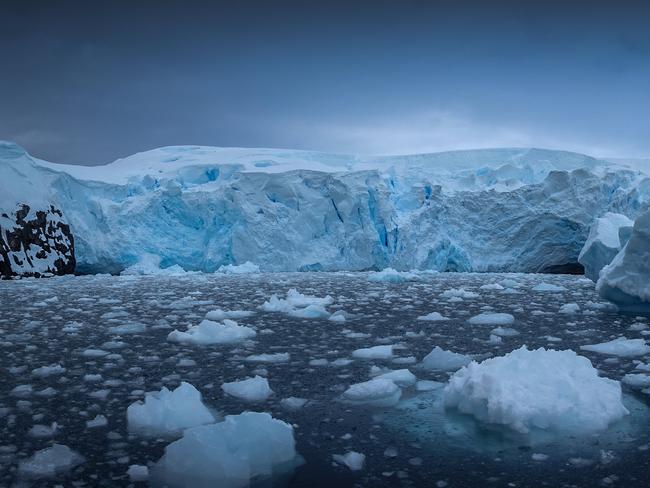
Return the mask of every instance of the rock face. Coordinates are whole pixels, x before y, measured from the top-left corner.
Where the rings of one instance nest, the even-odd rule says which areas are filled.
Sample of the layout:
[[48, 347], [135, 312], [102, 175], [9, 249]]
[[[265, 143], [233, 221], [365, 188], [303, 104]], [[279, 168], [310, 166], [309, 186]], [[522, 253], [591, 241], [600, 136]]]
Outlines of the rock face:
[[650, 210], [636, 218], [630, 239], [609, 265], [603, 268], [596, 288], [602, 297], [615, 303], [623, 310], [635, 312], [650, 313]]
[[624, 215], [615, 213], [608, 212], [603, 217], [597, 218], [590, 228], [588, 239], [579, 255], [578, 260], [584, 267], [585, 271], [585, 276], [595, 282], [598, 281], [600, 271], [610, 263], [629, 239], [633, 221]]
[[68, 224], [64, 222], [62, 212], [52, 206], [45, 210], [34, 211], [27, 205], [20, 205], [17, 211], [8, 214], [3, 212], [0, 216], [0, 278], [10, 278], [16, 276], [30, 276], [37, 277], [68, 274], [74, 273], [75, 267], [74, 240]]

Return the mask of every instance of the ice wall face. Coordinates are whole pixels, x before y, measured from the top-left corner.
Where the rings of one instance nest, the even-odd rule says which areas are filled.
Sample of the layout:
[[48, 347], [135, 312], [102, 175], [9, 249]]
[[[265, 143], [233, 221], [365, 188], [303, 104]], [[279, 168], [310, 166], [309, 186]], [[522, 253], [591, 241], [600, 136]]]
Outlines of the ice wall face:
[[[145, 253], [160, 256], [162, 268], [177, 264], [187, 270], [214, 271], [222, 265], [253, 262], [264, 271], [397, 269], [435, 269], [443, 271], [543, 271], [576, 263], [593, 219], [611, 210], [633, 217], [648, 204], [650, 192], [643, 189], [643, 174], [613, 168], [586, 156], [541, 150], [501, 150], [369, 159], [293, 151], [204, 148], [165, 148], [133, 156], [101, 168], [72, 167], [37, 161], [12, 147], [12, 158], [3, 157], [0, 146], [0, 176], [6, 174], [24, 186], [20, 173], [43, 180], [39, 198], [61, 207], [74, 233], [78, 272], [117, 272], [137, 262]], [[458, 165], [455, 172], [443, 164], [446, 157]], [[318, 167], [319, 171], [306, 170], [303, 166]]]
[[608, 212], [603, 217], [597, 218], [591, 227], [587, 241], [580, 253], [578, 260], [585, 268], [585, 276], [595, 282], [598, 281], [599, 275], [601, 270], [612, 261], [621, 248], [629, 239], [633, 222], [624, 215]]

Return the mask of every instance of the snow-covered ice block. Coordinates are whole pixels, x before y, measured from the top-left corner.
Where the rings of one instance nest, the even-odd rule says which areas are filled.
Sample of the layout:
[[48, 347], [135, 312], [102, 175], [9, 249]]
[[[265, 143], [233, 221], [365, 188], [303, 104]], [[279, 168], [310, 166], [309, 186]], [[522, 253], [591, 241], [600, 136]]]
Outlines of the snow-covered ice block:
[[369, 360], [376, 359], [391, 359], [393, 356], [393, 345], [380, 345], [367, 348], [362, 348], [354, 350], [351, 356], [358, 359], [365, 359]]
[[129, 430], [148, 436], [170, 436], [175, 435], [187, 428], [214, 422], [215, 418], [208, 408], [203, 404], [201, 394], [194, 386], [183, 381], [175, 390], [171, 391], [164, 386], [158, 393], [147, 393], [143, 402], [139, 401], [131, 404], [127, 410], [127, 418]]
[[455, 371], [471, 362], [472, 358], [468, 356], [443, 349], [438, 346], [435, 346], [430, 353], [425, 356], [420, 364], [420, 367], [426, 370], [451, 371]]
[[255, 377], [237, 381], [224, 383], [221, 388], [227, 394], [236, 398], [249, 402], [262, 402], [267, 400], [273, 393], [266, 378], [256, 375]]
[[342, 455], [337, 454], [333, 455], [333, 459], [338, 463], [348, 467], [351, 471], [357, 471], [363, 469], [363, 464], [364, 466], [366, 456], [364, 454], [354, 451], [350, 451]]
[[187, 344], [201, 345], [222, 344], [229, 344], [239, 342], [250, 338], [256, 336], [256, 331], [246, 326], [240, 326], [234, 321], [226, 319], [221, 323], [205, 319], [198, 325], [189, 327], [186, 331], [175, 330], [169, 333], [167, 337], [169, 341]]
[[602, 269], [597, 285], [597, 290], [602, 297], [614, 303], [623, 310], [650, 313], [650, 211], [647, 211], [635, 220], [631, 236], [629, 240], [608, 266]]
[[585, 276], [594, 281], [598, 281], [600, 271], [606, 266], [610, 264], [624, 243], [621, 243], [619, 236], [619, 230], [623, 227], [633, 227], [633, 222], [626, 215], [608, 212], [601, 217], [596, 219], [590, 228], [589, 235], [579, 255], [578, 260], [585, 268]]
[[444, 391], [445, 406], [473, 416], [483, 422], [507, 426], [521, 433], [526, 433], [533, 429], [585, 432], [602, 430], [629, 413], [623, 404], [620, 382], [600, 377], [590, 361], [570, 350], [561, 351], [544, 349], [530, 350], [523, 346], [503, 356], [484, 360], [480, 363], [472, 362], [453, 375]]
[[509, 325], [514, 323], [515, 319], [513, 315], [506, 313], [497, 313], [485, 312], [472, 317], [467, 321], [473, 325]]
[[584, 345], [579, 348], [582, 350], [594, 352], [601, 354], [624, 357], [632, 357], [641, 356], [650, 353], [650, 348], [644, 339], [628, 339], [624, 337], [621, 337], [607, 342], [596, 344]]
[[35, 452], [31, 457], [19, 463], [18, 471], [21, 476], [33, 479], [51, 479], [67, 473], [72, 469], [85, 461], [84, 457], [79, 454], [68, 447], [60, 444], [53, 444], [52, 446]]
[[234, 264], [224, 265], [220, 266], [217, 270], [218, 273], [229, 274], [251, 274], [260, 272], [260, 267], [257, 265], [249, 261], [247, 261], [240, 265], [232, 265]]
[[167, 446], [154, 471], [154, 478], [164, 485], [172, 487], [223, 488], [239, 488], [248, 486], [254, 481], [270, 480], [274, 476], [291, 470], [298, 464], [298, 460], [292, 426], [265, 413], [245, 412], [238, 415], [228, 415], [223, 422], [189, 429], [185, 431], [183, 437]]
[[399, 400], [401, 396], [401, 389], [396, 385], [394, 381], [387, 379], [374, 379], [351, 385], [342, 395], [343, 401], [358, 405], [366, 405], [382, 407], [394, 406]]

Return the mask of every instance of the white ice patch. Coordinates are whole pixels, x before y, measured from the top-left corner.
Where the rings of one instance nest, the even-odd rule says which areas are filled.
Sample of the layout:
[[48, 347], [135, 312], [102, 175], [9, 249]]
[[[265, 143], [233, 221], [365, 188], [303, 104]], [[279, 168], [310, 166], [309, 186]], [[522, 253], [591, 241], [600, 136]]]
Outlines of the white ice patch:
[[199, 325], [189, 327], [185, 332], [177, 330], [170, 332], [167, 337], [169, 341], [187, 344], [201, 345], [222, 344], [230, 344], [242, 341], [254, 337], [257, 331], [245, 326], [240, 326], [234, 321], [228, 319], [224, 319], [223, 323], [215, 322], [207, 319], [202, 321]]
[[260, 309], [267, 312], [281, 312], [297, 318], [329, 318], [330, 314], [325, 307], [333, 303], [333, 298], [328, 295], [322, 298], [299, 293], [296, 289], [293, 288], [288, 291], [285, 299], [280, 299], [277, 295], [273, 294], [269, 299], [260, 306]]
[[624, 337], [619, 337], [619, 338], [603, 343], [579, 346], [581, 350], [595, 352], [601, 354], [623, 357], [632, 357], [641, 356], [650, 353], [650, 346], [647, 345], [645, 339], [628, 339]]
[[239, 415], [228, 415], [223, 422], [186, 430], [182, 438], [168, 445], [155, 470], [164, 485], [172, 487], [203, 487], [238, 488], [249, 486], [252, 482], [266, 479], [294, 467], [297, 456], [292, 426], [274, 418], [267, 413], [246, 412]]
[[349, 403], [357, 405], [366, 405], [382, 407], [394, 406], [399, 400], [401, 396], [401, 389], [392, 380], [379, 378], [351, 385], [342, 395], [342, 400]]
[[148, 436], [169, 436], [178, 434], [184, 429], [214, 422], [215, 418], [208, 408], [203, 404], [201, 394], [194, 386], [183, 381], [175, 390], [171, 391], [164, 386], [158, 393], [147, 393], [143, 404], [140, 400], [130, 405], [127, 410], [127, 418], [129, 430]]
[[221, 388], [226, 394], [247, 402], [262, 402], [267, 400], [273, 393], [266, 378], [256, 375], [255, 377], [237, 381], [224, 383]]
[[260, 267], [257, 265], [249, 261], [247, 261], [240, 265], [232, 265], [234, 264], [224, 265], [220, 266], [217, 270], [217, 273], [228, 274], [252, 274], [260, 272]]
[[81, 455], [64, 445], [58, 444], [54, 444], [53, 446], [40, 450], [35, 453], [28, 459], [20, 462], [18, 469], [20, 475], [28, 478], [37, 479], [51, 479], [67, 473], [72, 469], [86, 460]]
[[445, 317], [438, 312], [435, 312], [435, 311], [425, 315], [417, 317], [417, 320], [424, 321], [445, 321], [450, 320], [446, 317]]
[[473, 325], [509, 325], [514, 323], [515, 319], [513, 315], [506, 313], [496, 313], [484, 312], [473, 317], [468, 320], [469, 323]]
[[352, 356], [353, 358], [370, 360], [375, 359], [391, 359], [393, 356], [393, 345], [381, 345], [368, 348], [361, 348], [353, 351]]
[[397, 385], [401, 387], [405, 387], [414, 385], [417, 380], [416, 376], [407, 369], [401, 369], [397, 370], [394, 370], [382, 373], [374, 377], [374, 379], [385, 379], [393, 381]]
[[420, 364], [420, 367], [426, 370], [439, 371], [455, 371], [471, 362], [472, 358], [468, 356], [450, 351], [444, 350], [437, 346], [432, 349], [430, 353], [425, 356]]
[[488, 359], [480, 363], [473, 362], [453, 375], [444, 391], [444, 401], [446, 406], [474, 416], [480, 421], [507, 426], [526, 434], [532, 429], [555, 430], [596, 431], [601, 430], [629, 413], [622, 403], [620, 382], [601, 377], [588, 359], [570, 350], [560, 351], [543, 349], [529, 350], [524, 346], [501, 357]]
[[551, 284], [544, 282], [539, 284], [532, 288], [533, 291], [542, 292], [561, 292], [566, 291], [566, 288], [562, 286]]
[[350, 470], [355, 471], [362, 470], [364, 465], [366, 456], [364, 454], [354, 451], [350, 451], [342, 455], [335, 454], [333, 457], [334, 461], [338, 463], [348, 467]]
[[414, 280], [418, 278], [417, 274], [410, 272], [404, 272], [398, 271], [392, 268], [386, 268], [381, 271], [372, 273], [368, 275], [368, 280], [374, 282], [403, 283], [402, 282]]

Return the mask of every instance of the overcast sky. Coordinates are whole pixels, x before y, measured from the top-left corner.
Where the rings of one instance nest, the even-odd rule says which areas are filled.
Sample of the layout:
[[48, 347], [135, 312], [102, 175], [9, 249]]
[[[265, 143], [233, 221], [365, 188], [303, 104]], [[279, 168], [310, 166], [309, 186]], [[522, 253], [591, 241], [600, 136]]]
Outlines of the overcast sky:
[[225, 146], [282, 147], [371, 154], [422, 152], [474, 147], [533, 146], [574, 150], [598, 156], [650, 157], [650, 9], [634, 2], [528, 2], [396, 2], [252, 2], [243, 0], [228, 2], [30, 2], [26, 0], [0, 6], [0, 139], [17, 141], [35, 156], [58, 162], [100, 164], [140, 151], [163, 145], [195, 144]]

